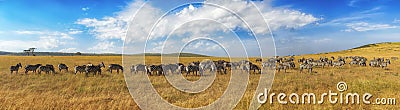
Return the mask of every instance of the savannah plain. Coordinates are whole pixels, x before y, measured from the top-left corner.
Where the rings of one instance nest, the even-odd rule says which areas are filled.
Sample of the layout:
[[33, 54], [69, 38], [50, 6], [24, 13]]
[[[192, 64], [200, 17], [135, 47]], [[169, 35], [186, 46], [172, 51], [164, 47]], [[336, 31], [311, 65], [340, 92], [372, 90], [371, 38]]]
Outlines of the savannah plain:
[[[113, 63], [118, 64], [122, 64], [122, 56], [16, 56], [0, 56], [0, 109], [139, 109], [130, 95], [122, 73], [117, 74], [116, 72], [108, 73], [104, 67], [102, 76], [95, 76], [91, 75], [86, 78], [81, 74], [73, 75], [73, 65], [82, 65], [90, 63], [97, 64], [103, 61], [106, 66]], [[396, 57], [400, 57], [400, 43], [381, 43], [383, 44], [369, 45], [355, 49], [326, 53], [295, 56], [296, 60], [296, 69], [289, 70], [286, 72], [276, 72], [271, 92], [288, 94], [293, 93], [315, 93], [318, 101], [320, 94], [328, 92], [330, 90], [337, 92], [336, 85], [340, 80], [346, 82], [348, 86], [347, 92], [357, 93], [362, 94], [367, 92], [372, 94], [371, 103], [376, 98], [396, 98], [397, 104], [400, 99], [400, 78], [399, 74], [400, 70], [400, 60], [393, 60], [387, 69], [369, 67], [351, 66], [347, 64], [340, 68], [335, 67], [315, 68], [311, 74], [307, 72], [299, 73], [297, 59], [304, 57], [318, 59], [319, 57], [342, 56], [363, 56], [370, 60], [374, 58], [383, 57], [387, 58]], [[173, 104], [182, 107], [194, 108], [207, 105], [218, 99], [223, 93], [229, 83], [230, 73], [226, 75], [218, 75], [212, 86], [203, 92], [196, 94], [185, 93], [175, 89], [161, 76], [150, 76], [151, 81], [158, 92], [164, 99]], [[290, 104], [284, 105], [280, 104], [275, 100], [273, 104], [266, 103], [259, 109], [400, 109], [400, 105], [378, 105], [352, 104], [330, 104], [326, 98], [324, 104]], [[25, 76], [24, 69], [20, 69], [19, 74], [10, 74], [9, 67], [21, 62], [23, 66], [30, 64], [52, 64], [56, 66], [60, 63], [65, 63], [70, 67], [69, 72], [60, 72], [57, 70], [57, 75], [45, 74], [34, 74], [30, 72]], [[251, 73], [245, 95], [237, 105], [235, 109], [247, 109], [254, 94], [260, 75]], [[193, 61], [201, 61], [202, 59], [223, 60], [229, 60], [228, 58], [206, 57], [184, 57], [179, 59], [185, 65]], [[146, 57], [147, 64], [160, 64], [159, 57]], [[191, 75], [185, 78], [192, 81], [196, 80], [200, 77]], [[250, 62], [255, 62], [255, 58], [250, 58]], [[129, 71], [129, 67], [125, 67], [125, 71]], [[348, 63], [350, 59], [346, 59], [346, 63]], [[262, 63], [255, 63], [259, 65]]]

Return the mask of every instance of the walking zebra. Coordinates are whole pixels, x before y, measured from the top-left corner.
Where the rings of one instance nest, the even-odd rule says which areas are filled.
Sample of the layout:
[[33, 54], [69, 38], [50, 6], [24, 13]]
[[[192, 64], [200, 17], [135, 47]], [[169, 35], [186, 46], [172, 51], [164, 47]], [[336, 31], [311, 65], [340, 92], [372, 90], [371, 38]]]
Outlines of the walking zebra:
[[147, 73], [148, 71], [147, 66], [142, 64], [138, 64], [134, 66], [133, 64], [131, 67], [131, 72], [138, 73], [140, 71], [144, 73]]
[[33, 71], [31, 72], [36, 73], [36, 70], [41, 66], [43, 66], [41, 64], [37, 64], [35, 65], [26, 65], [25, 68], [25, 73], [26, 75], [29, 71]]
[[86, 65], [81, 65], [83, 66], [75, 66], [74, 68], [74, 72], [76, 76], [77, 72], [83, 73], [86, 72], [85, 68], [86, 70]]
[[19, 63], [14, 66], [12, 66], [10, 67], [11, 75], [15, 70], [17, 75], [18, 73], [19, 68], [22, 68], [22, 64], [20, 63]]
[[117, 64], [111, 64], [107, 67], [110, 68], [108, 70], [111, 74], [113, 70], [116, 70], [118, 74], [120, 70], [123, 72], [123, 67], [121, 65]]

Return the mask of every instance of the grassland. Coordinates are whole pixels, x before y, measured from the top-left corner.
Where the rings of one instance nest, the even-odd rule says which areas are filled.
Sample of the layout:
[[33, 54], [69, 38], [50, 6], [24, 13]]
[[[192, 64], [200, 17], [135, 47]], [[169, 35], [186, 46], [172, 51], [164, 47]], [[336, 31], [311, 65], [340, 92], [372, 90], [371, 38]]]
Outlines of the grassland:
[[[107, 65], [113, 63], [121, 64], [121, 56], [38, 56], [34, 57], [22, 56], [0, 56], [0, 105], [0, 109], [139, 109], [131, 97], [126, 86], [123, 74], [119, 74], [106, 72], [101, 76], [92, 76], [85, 78], [83, 74], [72, 75], [72, 72], [59, 72], [55, 75], [48, 75], [44, 74], [40, 75], [30, 73], [27, 75], [22, 74], [16, 75], [10, 75], [9, 70], [9, 66], [14, 65], [20, 61], [23, 65], [40, 63], [43, 64], [53, 64], [64, 63], [70, 66], [91, 63], [95, 64], [103, 62]], [[352, 92], [363, 93], [368, 92], [374, 95], [372, 99], [379, 97], [384, 98], [395, 98], [399, 101], [400, 97], [399, 91], [400, 87], [399, 75], [400, 69], [400, 61], [394, 60], [387, 70], [380, 68], [362, 67], [345, 65], [343, 68], [316, 68], [312, 74], [304, 73], [300, 73], [297, 69], [288, 71], [287, 73], [280, 72], [275, 74], [275, 78], [271, 92], [278, 93], [307, 93], [312, 92], [316, 94], [321, 94], [331, 90], [336, 91], [336, 84], [340, 81], [345, 81], [348, 86], [348, 92]], [[183, 93], [169, 85], [164, 77], [156, 76], [150, 76], [153, 85], [162, 97], [169, 102], [175, 105], [185, 107], [200, 107], [214, 102], [224, 91], [229, 81], [230, 74], [226, 75], [218, 75], [212, 86], [205, 91], [198, 94]], [[297, 56], [295, 58], [310, 57], [317, 58], [325, 56], [364, 56], [371, 60], [374, 57], [399, 57], [400, 43], [383, 43], [350, 50], [336, 52]], [[282, 105], [277, 103], [269, 104], [264, 104], [260, 109], [399, 109], [398, 105], [363, 105], [331, 104], [327, 102], [321, 105], [310, 105], [294, 104]], [[252, 74], [248, 83], [247, 91], [235, 109], [246, 109], [249, 105], [251, 99], [257, 86], [259, 75]], [[226, 58], [204, 57], [184, 57], [179, 60], [184, 63], [206, 59], [212, 59], [216, 60], [220, 59], [229, 60]], [[160, 57], [153, 56], [146, 58], [146, 62], [158, 65]], [[188, 76], [187, 79], [192, 80], [198, 80], [197, 76]], [[254, 58], [249, 59], [254, 62]]]

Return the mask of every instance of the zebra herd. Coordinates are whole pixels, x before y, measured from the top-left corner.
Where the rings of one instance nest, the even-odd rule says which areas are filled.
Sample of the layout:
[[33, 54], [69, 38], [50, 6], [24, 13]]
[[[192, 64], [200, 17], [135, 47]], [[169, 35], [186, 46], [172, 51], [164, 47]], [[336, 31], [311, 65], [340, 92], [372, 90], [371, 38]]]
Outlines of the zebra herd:
[[[312, 73], [313, 69], [314, 68], [319, 67], [324, 68], [329, 66], [332, 67], [337, 67], [342, 68], [346, 63], [346, 59], [351, 59], [349, 63], [348, 63], [351, 67], [357, 65], [357, 66], [366, 67], [368, 61], [366, 57], [360, 56], [350, 56], [342, 57], [340, 56], [336, 58], [333, 56], [329, 57], [331, 58], [325, 57], [321, 57], [318, 59], [308, 58], [304, 58], [298, 59], [300, 73], [305, 69], [309, 71], [309, 73]], [[294, 56], [289, 56], [291, 57], [282, 57], [270, 58], [266, 60], [268, 61], [262, 62], [262, 67], [264, 68], [275, 69], [279, 72], [284, 69], [285, 73], [287, 69], [294, 69], [295, 67]], [[391, 62], [390, 63], [391, 59], [379, 58], [375, 58], [374, 56], [373, 60], [369, 60], [369, 66], [374, 67], [380, 67], [386, 69]], [[392, 59], [396, 59], [393, 56]]]
[[[130, 66], [131, 73], [145, 73], [149, 75], [166, 75], [170, 73], [173, 74], [186, 74], [186, 76], [193, 74], [202, 76], [206, 72], [215, 72], [221, 74], [227, 74], [227, 70], [239, 70], [244, 71], [249, 73], [251, 72], [261, 74], [261, 69], [277, 70], [278, 73], [283, 70], [286, 74], [286, 70], [291, 69], [295, 69], [296, 65], [294, 56], [284, 57], [277, 57], [271, 58], [267, 58], [265, 62], [262, 58], [257, 58], [255, 63], [248, 61], [250, 60], [243, 60], [235, 62], [231, 62], [223, 60], [219, 60], [215, 61], [209, 59], [201, 61], [196, 61], [189, 63], [185, 66], [183, 63], [165, 64], [152, 65], [138, 64]], [[352, 56], [342, 57], [340, 56], [336, 58], [332, 56], [331, 58], [325, 57], [320, 57], [319, 59], [307, 58], [301, 58], [296, 61], [299, 65], [298, 69], [302, 74], [303, 70], [308, 70], [309, 74], [313, 72], [313, 68], [337, 67], [342, 68], [345, 64], [349, 64], [351, 67], [356, 65], [363, 67], [367, 66], [367, 63], [371, 67], [379, 67], [387, 69], [388, 65], [391, 64], [391, 60], [383, 58], [374, 58], [368, 62], [367, 58], [360, 56]], [[102, 71], [102, 68], [105, 68], [105, 64], [102, 62], [96, 65], [92, 64], [82, 65], [74, 65], [74, 74], [81, 73], [85, 73], [86, 78], [91, 72], [94, 75], [101, 75]], [[44, 65], [40, 64], [35, 64], [33, 65], [27, 65], [24, 67], [25, 71], [25, 75], [29, 72], [40, 74], [43, 72], [47, 74], [56, 74], [55, 68], [53, 65], [49, 64]], [[125, 71], [122, 65], [116, 64], [110, 64], [107, 70], [111, 73], [115, 70], [117, 73]], [[11, 74], [15, 73], [18, 74], [19, 69], [23, 67], [21, 63], [19, 63], [14, 66], [11, 66], [10, 69]], [[69, 68], [66, 64], [61, 63], [57, 66], [59, 71], [64, 71], [68, 72]], [[351, 59], [350, 62], [346, 63], [346, 59]], [[261, 63], [261, 68], [256, 63]], [[395, 60], [394, 58], [391, 59]]]
[[[89, 74], [89, 73], [93, 73], [93, 75], [97, 75], [95, 74], [101, 75], [102, 70], [101, 69], [101, 68], [105, 68], [105, 66], [103, 62], [99, 63], [101, 64], [96, 65], [90, 64], [78, 66], [79, 65], [74, 66], [74, 72], [75, 76], [78, 72], [81, 73], [85, 73], [86, 78]], [[32, 72], [33, 74], [37, 73], [38, 74], [42, 74], [40, 73], [44, 72], [47, 74], [51, 74], [55, 75], [56, 73], [54, 66], [50, 64], [43, 65], [41, 64], [37, 64], [33, 65], [27, 65], [24, 67], [25, 71], [25, 74], [28, 74], [28, 72]], [[108, 71], [112, 73], [114, 69], [115, 70], [116, 70], [118, 74], [121, 70], [123, 73], [123, 68], [121, 65], [117, 64], [110, 64], [108, 67], [107, 71]], [[19, 69], [22, 68], [22, 64], [20, 63], [19, 63], [14, 66], [11, 66], [10, 69], [11, 74], [15, 73], [18, 74]], [[62, 63], [58, 65], [58, 68], [59, 72], [62, 72], [63, 70], [67, 72], [69, 71], [69, 67], [65, 64]]]
[[140, 73], [138, 72], [145, 73], [146, 73], [150, 75], [156, 74], [154, 75], [168, 75], [169, 73], [174, 74], [184, 74], [187, 76], [192, 74], [198, 76], [198, 75], [202, 76], [207, 72], [215, 72], [219, 74], [227, 74], [227, 70], [240, 70], [248, 72], [253, 71], [253, 73], [261, 73], [261, 68], [255, 64], [247, 60], [243, 60], [238, 62], [231, 62], [223, 60], [219, 60], [215, 61], [207, 59], [200, 62], [201, 61], [196, 61], [189, 63], [186, 66], [182, 63], [169, 64], [151, 65], [138, 64], [134, 65], [131, 66], [131, 73]]

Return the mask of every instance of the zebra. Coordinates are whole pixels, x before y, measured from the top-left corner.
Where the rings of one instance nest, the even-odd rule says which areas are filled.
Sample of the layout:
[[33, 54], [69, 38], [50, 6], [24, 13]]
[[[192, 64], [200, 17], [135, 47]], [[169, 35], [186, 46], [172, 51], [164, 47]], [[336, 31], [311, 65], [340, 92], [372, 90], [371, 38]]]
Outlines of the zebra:
[[308, 69], [310, 74], [311, 72], [312, 74], [313, 65], [312, 64], [304, 63], [302, 64], [300, 64], [299, 68], [300, 70], [300, 72], [301, 74], [303, 69]]
[[216, 67], [217, 73], [223, 74], [227, 74], [227, 73], [226, 70], [227, 72], [226, 65], [223, 65], [226, 63], [221, 64], [220, 63], [216, 64]]
[[229, 63], [231, 67], [231, 70], [233, 68], [234, 69], [238, 69], [240, 67], [240, 63], [238, 62], [233, 62]]
[[58, 65], [58, 68], [60, 72], [64, 69], [68, 72], [68, 66], [65, 64], [62, 63]]
[[[260, 75], [261, 73], [261, 68], [258, 66], [254, 64], [250, 63], [250, 68], [249, 69], [250, 71], [253, 70], [253, 73], [257, 73], [255, 71], [257, 70]], [[250, 72], [249, 71], [249, 73], [250, 73]]]
[[155, 72], [156, 74], [161, 75], [164, 73], [163, 70], [162, 65], [150, 65], [148, 68], [148, 74], [150, 75]]
[[289, 65], [284, 64], [286, 63], [281, 63], [279, 64], [278, 65], [277, 69], [279, 73], [281, 71], [279, 70], [284, 70], [285, 74], [288, 67], [289, 69]]
[[116, 70], [118, 74], [120, 70], [123, 72], [123, 67], [121, 65], [117, 64], [111, 64], [107, 67], [110, 68], [108, 70], [111, 74], [113, 70]]
[[93, 64], [86, 66], [85, 71], [86, 75], [85, 73], [86, 77], [88, 77], [88, 74], [91, 72], [93, 72], [94, 75], [98, 74], [101, 75], [101, 69], [102, 67], [105, 68], [105, 66], [103, 62], [99, 63], [101, 64], [95, 65], [91, 65]]
[[167, 74], [167, 72], [176, 73], [180, 73], [181, 71], [180, 65], [178, 64], [165, 64], [167, 65], [162, 65], [162, 68], [164, 69], [163, 72], [164, 70]]
[[338, 67], [342, 67], [345, 63], [342, 61], [334, 61], [332, 64], [333, 67], [338, 66]]
[[138, 73], [140, 71], [144, 73], [147, 73], [148, 70], [146, 65], [142, 64], [138, 64], [136, 65], [132, 65], [131, 68], [131, 72]]
[[371, 60], [369, 64], [369, 66], [374, 67], [378, 67], [379, 65], [379, 61], [375, 60]]
[[47, 64], [44, 66], [40, 66], [39, 69], [38, 74], [41, 74], [42, 70], [43, 71], [47, 74], [51, 73], [50, 72], [54, 73], [52, 74], [55, 75], [55, 70], [53, 65]]
[[382, 63], [378, 65], [381, 67], [387, 69], [387, 68], [389, 64], [389, 62], [382, 62]]
[[352, 65], [359, 64], [359, 62], [355, 60], [352, 61], [348, 64]]
[[20, 63], [16, 64], [15, 66], [11, 66], [10, 69], [12, 75], [13, 71], [17, 71], [16, 72], [17, 75], [18, 73], [19, 68], [22, 68], [22, 64]]
[[[194, 64], [189, 64], [189, 65], [185, 67], [186, 72], [186, 76], [188, 76], [192, 71], [192, 73], [197, 75], [198, 71], [200, 70], [199, 66], [198, 66]], [[201, 73], [200, 75], [202, 75]]]
[[25, 73], [26, 75], [29, 71], [33, 71], [31, 72], [36, 73], [36, 70], [41, 66], [43, 66], [41, 64], [37, 64], [35, 65], [26, 65], [25, 68]]
[[[211, 73], [212, 72], [215, 72], [216, 68], [216, 67], [215, 63], [211, 60], [205, 60], [201, 62], [200, 61], [199, 65], [195, 65], [199, 67], [199, 71], [200, 75], [203, 75], [206, 70], [209, 69]], [[217, 61], [217, 63], [223, 63], [223, 60], [219, 60], [221, 61]]]
[[86, 65], [81, 65], [83, 66], [75, 66], [74, 68], [74, 72], [76, 76], [77, 72], [84, 73], [82, 72], [86, 72], [85, 68], [86, 70]]

